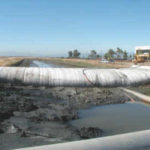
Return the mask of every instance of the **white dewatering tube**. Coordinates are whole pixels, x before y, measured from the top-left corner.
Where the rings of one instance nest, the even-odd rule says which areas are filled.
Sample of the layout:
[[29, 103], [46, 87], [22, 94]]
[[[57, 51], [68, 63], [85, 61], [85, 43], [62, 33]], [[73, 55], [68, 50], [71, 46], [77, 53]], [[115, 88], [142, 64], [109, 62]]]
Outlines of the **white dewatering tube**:
[[100, 138], [92, 139], [88, 140], [84, 140], [72, 142], [56, 144], [52, 145], [48, 145], [35, 147], [25, 148], [17, 149], [20, 150], [144, 150], [148, 148], [150, 148], [150, 130], [144, 130], [146, 131], [141, 131], [130, 133], [123, 134], [111, 136]]
[[115, 69], [94, 69], [74, 68], [35, 68], [15, 67], [0, 67], [0, 82], [7, 82], [18, 83], [27, 85], [48, 86], [81, 86], [79, 87], [86, 86], [94, 86], [105, 87], [110, 86], [108, 87], [121, 86], [125, 86], [139, 84], [150, 83], [150, 67], [143, 67], [145, 68], [140, 67], [135, 68]]

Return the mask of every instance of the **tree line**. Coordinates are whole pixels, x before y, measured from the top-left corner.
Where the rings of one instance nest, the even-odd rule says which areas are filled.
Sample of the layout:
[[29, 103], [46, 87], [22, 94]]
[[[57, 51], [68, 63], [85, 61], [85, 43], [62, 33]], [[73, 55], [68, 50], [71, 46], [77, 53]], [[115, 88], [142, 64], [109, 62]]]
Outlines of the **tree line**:
[[71, 58], [79, 58], [81, 53], [76, 49], [72, 51], [69, 51], [68, 53], [68, 57]]
[[[88, 54], [87, 58], [92, 59], [103, 58], [107, 60], [120, 59], [127, 60], [127, 59], [132, 57], [132, 56], [128, 54], [126, 50], [123, 50], [120, 48], [115, 49], [117, 50], [109, 49], [103, 56], [98, 54], [96, 50], [91, 50], [89, 56]], [[68, 57], [71, 58], [80, 58], [81, 54], [76, 48], [75, 50], [71, 51], [68, 52]]]
[[107, 53], [104, 54], [104, 58], [108, 60], [117, 59], [122, 59], [127, 60], [128, 58], [128, 54], [126, 50], [122, 50], [121, 48], [117, 48], [115, 52], [113, 49], [109, 49]]

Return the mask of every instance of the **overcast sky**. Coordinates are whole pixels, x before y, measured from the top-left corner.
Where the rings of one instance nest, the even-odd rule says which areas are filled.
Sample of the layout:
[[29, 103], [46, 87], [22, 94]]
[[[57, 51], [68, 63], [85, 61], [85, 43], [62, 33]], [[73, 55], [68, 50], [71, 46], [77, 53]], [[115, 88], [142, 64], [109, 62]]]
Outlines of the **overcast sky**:
[[91, 50], [94, 49], [99, 53], [103, 53], [110, 48], [114, 48], [118, 47], [125, 49], [129, 52], [134, 52], [134, 47], [141, 45], [150, 45], [150, 0], [0, 0], [0, 55], [26, 55], [59, 56], [64, 56], [69, 50], [78, 49], [81, 53], [86, 54]]

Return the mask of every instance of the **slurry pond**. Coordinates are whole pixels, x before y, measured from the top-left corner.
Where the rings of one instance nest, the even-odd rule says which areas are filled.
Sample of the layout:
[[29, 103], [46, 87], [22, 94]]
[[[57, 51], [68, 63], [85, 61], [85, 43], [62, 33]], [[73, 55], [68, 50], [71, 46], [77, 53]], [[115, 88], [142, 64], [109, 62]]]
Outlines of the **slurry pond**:
[[[98, 106], [83, 110], [79, 110], [79, 117], [80, 119], [68, 122], [72, 125], [77, 128], [86, 127], [97, 127], [101, 128], [104, 132], [104, 136], [124, 133], [149, 129], [150, 129], [150, 108], [148, 105], [141, 103], [137, 103], [139, 102], [134, 103], [128, 102], [130, 103], [120, 104], [114, 104], [110, 105]], [[30, 64], [30, 67], [46, 67], [55, 68], [62, 67], [64, 66], [60, 66], [46, 62], [35, 60]]]
[[[98, 127], [104, 131], [104, 136], [112, 135], [130, 132], [143, 130], [148, 129], [150, 129], [150, 108], [148, 105], [141, 103], [137, 103], [139, 102], [134, 103], [128, 102], [130, 103], [120, 104], [116, 104], [100, 106], [92, 107], [88, 109], [83, 110], [79, 110], [79, 119], [77, 120], [70, 121], [69, 124], [79, 129], [82, 127]], [[34, 59], [30, 65], [30, 67], [48, 67], [53, 68], [64, 67], [57, 65], [46, 62], [35, 60]]]
[[130, 132], [143, 130], [148, 129], [150, 129], [150, 107], [144, 104], [140, 103], [132, 103], [128, 102], [130, 103], [120, 104], [116, 104], [100, 106], [94, 107], [89, 109], [81, 110], [79, 112], [80, 119], [76, 120], [70, 122], [70, 124], [78, 128], [85, 127], [97, 127], [101, 128], [104, 132], [104, 136], [118, 134]]
[[[76, 128], [87, 127], [98, 127], [104, 131], [103, 136], [106, 136], [124, 133], [142, 130], [150, 129], [150, 107], [146, 104], [135, 102], [137, 103], [132, 103], [105, 105], [92, 107], [95, 102], [99, 102], [99, 98], [102, 98], [108, 94], [112, 93], [111, 98], [112, 102], [116, 102], [118, 97], [118, 103], [125, 98], [122, 92], [118, 90], [118, 88], [109, 89], [109, 88], [102, 89], [98, 88], [91, 88], [89, 91], [89, 88], [70, 88], [70, 90], [66, 87], [45, 88], [25, 87], [20, 87], [23, 89], [19, 90], [19, 88], [15, 87], [11, 87], [6, 90], [6, 88], [2, 89], [2, 97], [4, 94], [4, 98], [2, 102], [5, 108], [8, 106], [8, 112], [12, 107], [14, 112], [18, 111], [20, 107], [23, 109], [29, 106], [29, 102], [35, 100], [33, 104], [46, 111], [47, 109], [54, 110], [59, 107], [63, 110], [62, 106], [66, 107], [72, 107], [77, 102], [77, 104], [82, 105], [86, 107], [86, 102], [92, 105], [87, 109], [77, 110], [79, 114], [79, 119], [73, 121], [69, 120], [65, 122], [58, 121], [47, 121], [43, 120], [39, 121], [33, 120], [21, 115], [22, 111], [20, 109], [19, 113], [13, 113], [16, 114], [21, 114], [20, 118], [17, 116], [12, 116], [6, 120], [5, 119], [2, 123], [7, 126], [3, 129], [5, 132], [0, 134], [0, 150], [9, 150], [19, 148], [49, 144], [78, 140], [80, 140], [79, 132], [77, 132]], [[57, 68], [64, 67], [62, 66], [56, 65], [49, 62], [41, 61], [38, 60], [28, 61], [27, 65], [31, 67]], [[12, 126], [12, 122], [15, 128], [19, 124], [20, 128], [28, 132], [28, 130], [33, 132], [33, 135], [28, 134], [23, 137], [19, 130], [15, 133], [7, 133], [8, 129], [10, 129], [15, 132]], [[72, 98], [76, 98], [77, 101], [72, 101], [76, 99], [69, 99], [65, 97], [72, 92], [77, 94], [73, 94]], [[87, 101], [89, 96], [89, 100], [94, 100], [94, 103], [90, 103]], [[44, 102], [48, 99], [52, 100], [48, 104]], [[54, 112], [54, 116], [60, 113], [58, 108], [58, 111]], [[10, 105], [15, 103], [16, 110]], [[2, 113], [7, 110], [7, 109], [1, 109]], [[30, 116], [31, 112], [24, 112], [27, 114]], [[50, 137], [44, 136], [46, 134], [50, 135]], [[55, 96], [55, 100], [53, 99], [52, 94]], [[65, 99], [61, 100], [62, 95]], [[10, 97], [10, 93], [12, 93], [12, 98]], [[21, 102], [16, 104], [17, 100]], [[9, 103], [10, 100], [15, 102]], [[41, 115], [37, 115], [37, 119]], [[54, 90], [52, 93], [49, 91]], [[23, 128], [27, 125], [26, 129]], [[102, 103], [97, 104], [103, 104], [103, 100]], [[75, 128], [72, 128], [73, 125]], [[57, 96], [61, 95], [60, 97]], [[69, 112], [66, 113], [69, 114]]]

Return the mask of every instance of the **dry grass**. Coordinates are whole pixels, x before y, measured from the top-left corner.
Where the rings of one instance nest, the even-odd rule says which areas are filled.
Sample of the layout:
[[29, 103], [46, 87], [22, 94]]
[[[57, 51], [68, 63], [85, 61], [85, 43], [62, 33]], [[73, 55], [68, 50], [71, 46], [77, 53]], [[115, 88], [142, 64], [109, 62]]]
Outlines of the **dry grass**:
[[104, 68], [119, 68], [130, 67], [132, 64], [133, 66], [132, 62], [121, 61], [119, 62], [107, 63], [103, 63], [99, 61], [101, 60], [95, 60], [81, 59], [64, 59], [64, 61], [73, 62], [82, 62], [86, 64], [90, 64], [97, 67]]
[[123, 61], [111, 63], [101, 63], [100, 60], [96, 60], [80, 59], [75, 59], [59, 58], [38, 58], [41, 60], [47, 61], [60, 65], [62, 65], [70, 67], [76, 67], [91, 68], [124, 68], [132, 66], [134, 64], [131, 62]]
[[150, 66], [150, 62], [144, 62], [146, 63], [141, 63], [138, 65], [146, 66]]
[[11, 66], [17, 63], [23, 59], [22, 57], [0, 57], [0, 66]]
[[[101, 60], [97, 60], [81, 59], [76, 59], [60, 58], [47, 58], [49, 57], [42, 58], [38, 57], [40, 58], [27, 57], [29, 58], [26, 57], [25, 59], [29, 59], [33, 60], [38, 59], [36, 60], [41, 60], [45, 61], [59, 65], [62, 65], [68, 67], [78, 67], [82, 68], [80, 67], [87, 68], [126, 68], [131, 66], [134, 64], [131, 62], [123, 61], [111, 63], [103, 63], [99, 61]], [[25, 58], [21, 57], [0, 57], [0, 66], [11, 66], [15, 64]], [[140, 65], [149, 65], [150, 67], [150, 62], [148, 62], [139, 64]]]

